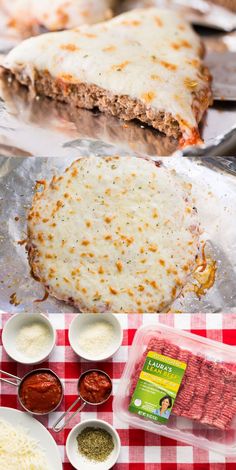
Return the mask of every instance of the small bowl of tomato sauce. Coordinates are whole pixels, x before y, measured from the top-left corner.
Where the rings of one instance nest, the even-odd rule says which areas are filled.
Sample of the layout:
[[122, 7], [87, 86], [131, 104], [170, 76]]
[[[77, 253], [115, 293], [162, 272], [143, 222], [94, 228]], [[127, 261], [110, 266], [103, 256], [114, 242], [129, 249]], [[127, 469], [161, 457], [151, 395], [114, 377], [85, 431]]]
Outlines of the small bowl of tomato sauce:
[[78, 388], [79, 394], [83, 401], [89, 404], [96, 405], [101, 404], [108, 400], [111, 394], [112, 390], [112, 383], [110, 377], [105, 372], [95, 369], [93, 369], [86, 372], [81, 375], [78, 384]]
[[[91, 369], [83, 373], [82, 373], [78, 381], [78, 397], [70, 407], [56, 422], [53, 427], [53, 431], [57, 432], [61, 431], [70, 420], [87, 405], [100, 405], [106, 402], [110, 398], [112, 391], [112, 383], [111, 379], [107, 373], [101, 370], [97, 369]], [[76, 405], [80, 405], [67, 419], [68, 412], [74, 409]], [[62, 421], [63, 423], [62, 425], [58, 426]]]
[[30, 372], [24, 376], [19, 385], [18, 392], [19, 401], [24, 409], [29, 412], [38, 415], [45, 415], [57, 409], [61, 403], [64, 394], [62, 382], [56, 374], [51, 369], [38, 369]]

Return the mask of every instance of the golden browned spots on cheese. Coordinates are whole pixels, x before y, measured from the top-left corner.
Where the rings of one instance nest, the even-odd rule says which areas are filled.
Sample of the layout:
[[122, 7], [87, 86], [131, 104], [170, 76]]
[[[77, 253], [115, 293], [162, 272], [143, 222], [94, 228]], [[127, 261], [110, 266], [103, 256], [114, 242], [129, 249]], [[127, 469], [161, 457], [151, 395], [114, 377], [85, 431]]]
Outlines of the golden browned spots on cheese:
[[88, 246], [90, 243], [90, 241], [88, 240], [84, 240], [80, 243], [84, 246]]
[[190, 207], [187, 207], [186, 210], [187, 213], [191, 213], [192, 211]]
[[198, 59], [187, 59], [186, 62], [187, 64], [191, 65], [196, 68], [199, 68], [200, 66], [200, 60]]
[[174, 43], [171, 44], [172, 48], [175, 48], [173, 49], [178, 50], [183, 47], [187, 48], [191, 48], [191, 46], [189, 42], [185, 40], [181, 40], [181, 41]]
[[159, 81], [160, 80], [160, 76], [156, 74], [151, 74], [151, 76], [150, 76], [152, 80], [156, 80]]
[[91, 227], [91, 222], [90, 221], [86, 221], [86, 225], [88, 228]]
[[127, 289], [127, 292], [130, 297], [133, 297], [134, 295], [133, 291], [131, 289]]
[[64, 193], [64, 198], [67, 198], [65, 199], [69, 198], [69, 194], [68, 193]]
[[151, 244], [150, 246], [149, 244], [148, 250], [152, 252], [156, 252], [157, 250], [157, 246], [155, 244]]
[[122, 272], [123, 268], [122, 262], [119, 260], [116, 262], [116, 266], [119, 272]]
[[165, 261], [163, 259], [159, 259], [159, 261], [160, 265], [165, 266]]
[[118, 293], [118, 291], [114, 288], [110, 286], [109, 287], [110, 292], [114, 295], [117, 295]]
[[66, 283], [70, 283], [70, 281], [67, 277], [63, 277], [63, 278]]
[[43, 218], [42, 221], [44, 223], [46, 223], [50, 220], [47, 218]]
[[154, 19], [155, 19], [155, 23], [156, 23], [158, 27], [162, 27], [163, 26], [163, 22], [160, 18], [156, 16]]
[[147, 310], [149, 311], [147, 312], [154, 313], [156, 312], [156, 308], [153, 306], [148, 306]]
[[104, 239], [107, 240], [111, 240], [112, 238], [112, 236], [111, 235], [108, 235], [104, 236]]
[[152, 100], [156, 97], [156, 93], [152, 91], [147, 92], [142, 94], [142, 98], [145, 102], [149, 102], [154, 101]]
[[59, 47], [63, 50], [64, 50], [72, 52], [76, 51], [80, 49], [79, 47], [75, 46], [75, 44], [64, 44]]
[[175, 71], [176, 69], [177, 71], [177, 65], [170, 63], [166, 61], [161, 60], [160, 63], [162, 65], [169, 70]]
[[61, 242], [61, 245], [62, 247], [66, 244], [66, 240], [63, 239]]
[[122, 24], [129, 26], [139, 26], [141, 23], [141, 21], [137, 20], [124, 20], [123, 19]]
[[152, 214], [153, 218], [158, 218], [158, 213], [156, 209], [154, 209]]
[[102, 266], [100, 265], [98, 269], [98, 273], [100, 274], [104, 274], [104, 270]]
[[97, 37], [97, 35], [91, 33], [87, 33], [83, 32], [85, 33], [80, 33], [87, 37], [92, 39]]
[[140, 249], [140, 253], [143, 254], [145, 250], [144, 249], [142, 246]]
[[81, 290], [83, 293], [87, 293], [87, 289], [86, 288], [82, 288]]
[[172, 290], [172, 296], [175, 297], [176, 295], [176, 291], [177, 291], [176, 287], [173, 287]]
[[125, 68], [126, 68], [127, 65], [130, 64], [130, 61], [126, 60], [128, 61], [125, 61], [122, 63], [115, 65], [112, 66], [112, 70], [117, 71], [121, 71]]
[[106, 52], [112, 52], [116, 50], [116, 46], [112, 45], [104, 48], [103, 47], [103, 51]]
[[184, 82], [185, 86], [189, 89], [193, 89], [197, 87], [198, 83], [197, 81], [192, 80], [188, 77], [187, 76], [184, 80]]
[[128, 237], [124, 235], [121, 235], [121, 239], [125, 241], [127, 245], [128, 246], [129, 246], [134, 242], [134, 238], [132, 237]]
[[109, 188], [108, 187], [105, 191], [106, 196], [107, 195], [111, 195], [111, 189]]
[[142, 292], [143, 290], [144, 292], [145, 288], [143, 285], [139, 285], [138, 287], [138, 291]]
[[69, 251], [71, 254], [75, 253], [75, 248], [73, 247], [72, 246], [69, 250]]
[[[72, 81], [73, 79], [73, 75], [68, 73], [61, 73], [60, 76], [60, 78], [64, 80], [65, 81]], [[59, 187], [54, 185], [54, 189], [59, 189], [57, 188]], [[79, 81], [77, 80], [76, 80], [77, 82]]]
[[78, 174], [78, 169], [74, 167], [71, 173], [71, 175], [72, 177], [76, 177]]
[[188, 272], [189, 268], [189, 266], [188, 265], [184, 265], [182, 269], [187, 272]]
[[158, 286], [155, 280], [151, 281], [150, 282], [149, 284], [153, 287], [153, 288], [158, 289]]
[[44, 238], [42, 232], [39, 232], [38, 235], [38, 237], [37, 237], [39, 241], [43, 242]]
[[112, 217], [110, 217], [106, 216], [104, 219], [105, 222], [107, 223], [111, 223], [112, 219]]

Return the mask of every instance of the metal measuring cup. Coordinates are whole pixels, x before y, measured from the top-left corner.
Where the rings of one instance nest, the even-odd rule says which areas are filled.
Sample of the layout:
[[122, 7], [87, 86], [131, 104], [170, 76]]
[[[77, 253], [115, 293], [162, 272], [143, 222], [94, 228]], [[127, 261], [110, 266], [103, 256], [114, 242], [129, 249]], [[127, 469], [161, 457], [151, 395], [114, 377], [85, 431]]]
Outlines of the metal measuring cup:
[[[68, 409], [68, 410], [64, 412], [61, 416], [55, 423], [52, 427], [52, 429], [56, 432], [60, 432], [73, 417], [78, 413], [82, 411], [86, 404], [87, 405], [91, 405], [95, 406], [104, 404], [110, 397], [112, 393], [112, 382], [110, 376], [105, 372], [101, 370], [97, 369], [91, 369], [82, 373], [79, 378], [77, 385], [78, 392], [79, 396], [78, 397]], [[81, 382], [85, 376], [92, 372], [96, 372], [102, 374], [106, 376], [110, 382], [111, 386], [111, 389], [109, 394], [103, 401], [95, 403], [94, 402], [90, 402], [84, 399], [80, 394], [80, 386]], [[78, 409], [72, 413], [72, 414], [69, 418], [65, 419], [64, 419], [73, 408], [78, 404], [79, 403], [81, 404], [80, 405]], [[58, 428], [58, 424], [59, 424], [64, 420], [64, 423], [60, 426]]]
[[[41, 369], [36, 369], [31, 371], [26, 374], [21, 378], [10, 373], [2, 370], [0, 370], [0, 373], [15, 380], [15, 382], [10, 380], [3, 377], [0, 377], [0, 381], [5, 382], [11, 385], [18, 387], [18, 393], [17, 393], [20, 404], [24, 410], [31, 414], [41, 416], [46, 415], [56, 410], [60, 405], [62, 401], [64, 395], [64, 391], [62, 382], [55, 372], [50, 369], [46, 368], [39, 368]], [[59, 382], [61, 386], [61, 397], [59, 402], [53, 409], [48, 412], [34, 412], [30, 410], [25, 406], [20, 397], [20, 391], [23, 384], [26, 379], [27, 378], [31, 375], [33, 375], [37, 373], [49, 373], [55, 376]]]

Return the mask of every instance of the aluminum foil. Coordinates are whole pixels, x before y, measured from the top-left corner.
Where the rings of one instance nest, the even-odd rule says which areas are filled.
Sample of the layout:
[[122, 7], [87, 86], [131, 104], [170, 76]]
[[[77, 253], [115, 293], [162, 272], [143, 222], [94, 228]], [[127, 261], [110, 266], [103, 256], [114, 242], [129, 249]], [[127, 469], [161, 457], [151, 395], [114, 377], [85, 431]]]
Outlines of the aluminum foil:
[[213, 1], [199, 0], [125, 0], [121, 7], [123, 11], [129, 10], [133, 8], [142, 7], [156, 7], [171, 8], [178, 11], [184, 15], [188, 20], [194, 24], [210, 28], [212, 28], [230, 32], [236, 28], [236, 14], [221, 6], [216, 5]]
[[[134, 152], [139, 155], [162, 156], [187, 154], [192, 155], [236, 155], [236, 103], [216, 102], [207, 112], [201, 126], [201, 133], [205, 142], [204, 146], [189, 148], [182, 152], [178, 150], [178, 144], [175, 139], [169, 138], [149, 127], [136, 122], [125, 122], [102, 113], [83, 110], [42, 97], [33, 97], [26, 88], [19, 86], [15, 80], [11, 83], [1, 80], [0, 85], [0, 155], [6, 156], [70, 156], [80, 152], [81, 143], [85, 140], [97, 147], [104, 144], [113, 145], [120, 152]], [[217, 51], [223, 55], [225, 51], [236, 52], [236, 33], [225, 36], [209, 37], [205, 38], [205, 43], [208, 51]], [[219, 62], [217, 56], [215, 61]]]
[[[217, 160], [212, 159], [188, 158], [179, 157], [173, 158], [163, 157], [158, 159], [169, 168], [173, 168], [188, 181], [192, 183], [192, 189], [202, 228], [202, 238], [206, 243], [206, 252], [217, 264], [216, 279], [212, 288], [199, 298], [186, 287], [184, 294], [171, 306], [171, 312], [195, 313], [200, 312], [219, 313], [236, 312], [236, 242], [235, 231], [236, 209], [236, 168], [232, 161], [223, 158], [221, 163]], [[29, 312], [75, 312], [74, 308], [51, 297], [40, 303], [34, 301], [44, 297], [44, 288], [31, 277], [24, 245], [17, 243], [26, 238], [26, 214], [31, 203], [35, 181], [46, 177], [48, 179], [60, 172], [74, 160], [74, 155], [69, 158], [0, 158], [0, 165], [0, 305], [0, 310], [11, 313], [24, 311]], [[80, 149], [80, 155], [89, 156], [96, 153], [92, 143], [84, 142]], [[113, 147], [100, 144], [99, 152], [100, 156], [113, 154]]]

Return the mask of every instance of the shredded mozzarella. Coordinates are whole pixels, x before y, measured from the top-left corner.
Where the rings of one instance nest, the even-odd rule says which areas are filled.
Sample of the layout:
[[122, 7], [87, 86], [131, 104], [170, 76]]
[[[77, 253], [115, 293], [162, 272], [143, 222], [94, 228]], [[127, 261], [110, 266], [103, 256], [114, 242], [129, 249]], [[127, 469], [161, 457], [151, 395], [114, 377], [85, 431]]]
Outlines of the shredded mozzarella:
[[27, 430], [17, 426], [13, 426], [5, 420], [0, 419], [0, 469], [9, 470], [49, 470], [49, 466], [45, 455], [39, 444], [36, 440], [29, 436]]

